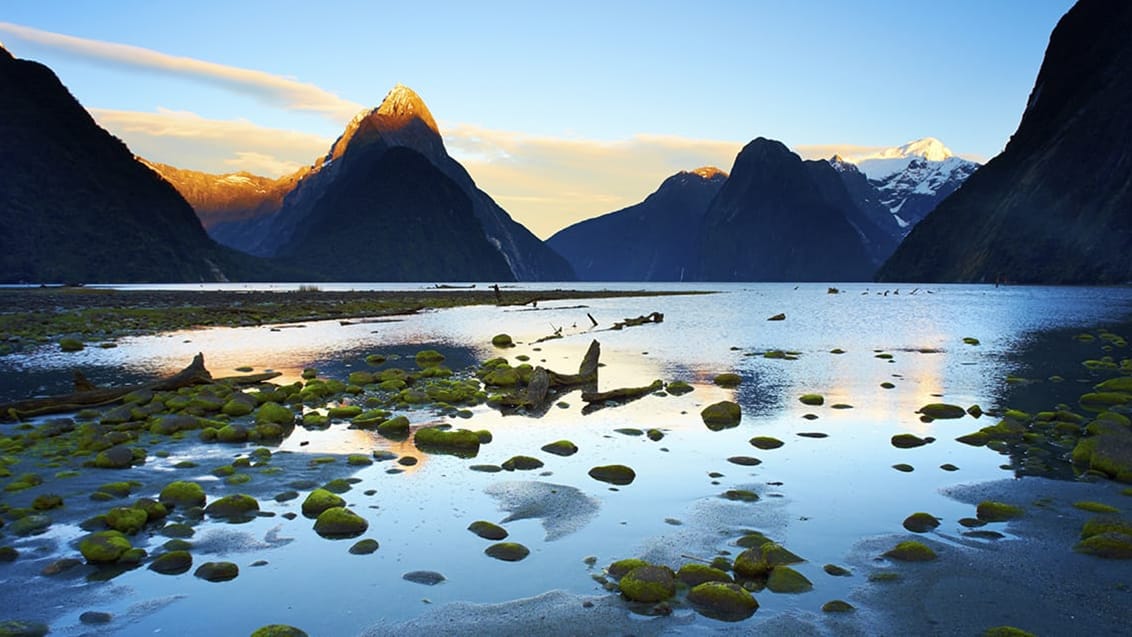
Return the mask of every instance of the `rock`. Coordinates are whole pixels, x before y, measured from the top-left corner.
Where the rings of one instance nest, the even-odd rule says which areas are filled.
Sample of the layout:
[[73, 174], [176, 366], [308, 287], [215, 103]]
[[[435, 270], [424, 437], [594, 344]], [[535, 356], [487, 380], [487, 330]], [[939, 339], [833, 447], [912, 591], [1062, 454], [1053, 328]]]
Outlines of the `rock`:
[[7, 546], [0, 546], [0, 562], [12, 562], [19, 558], [19, 551], [13, 547]]
[[812, 582], [800, 573], [788, 566], [779, 565], [772, 568], [766, 584], [767, 588], [773, 592], [790, 594], [806, 592], [813, 588]]
[[578, 447], [572, 442], [568, 440], [559, 440], [543, 446], [541, 450], [554, 455], [566, 457], [577, 453]]
[[747, 502], [754, 502], [759, 500], [758, 494], [750, 490], [742, 489], [734, 489], [725, 491], [722, 495], [723, 498], [734, 501]]
[[836, 576], [840, 577], [849, 576], [852, 574], [849, 570], [834, 564], [825, 564], [823, 567], [824, 572], [832, 576]]
[[848, 603], [842, 600], [832, 600], [825, 603], [821, 608], [822, 611], [826, 613], [846, 613], [855, 611], [855, 607]]
[[379, 544], [377, 540], [367, 538], [367, 539], [360, 540], [350, 547], [349, 553], [356, 555], [366, 555], [374, 553], [379, 548]]
[[529, 549], [521, 544], [513, 542], [501, 542], [490, 546], [485, 549], [484, 553], [489, 556], [499, 560], [513, 562], [522, 560], [530, 554]]
[[784, 443], [780, 440], [776, 438], [767, 436], [757, 436], [750, 439], [749, 443], [759, 449], [764, 450], [776, 449], [783, 446]]
[[508, 536], [508, 532], [503, 527], [487, 521], [480, 520], [472, 523], [468, 526], [468, 530], [482, 538], [496, 541], [504, 539]]
[[352, 511], [344, 507], [332, 507], [319, 514], [313, 529], [322, 537], [332, 539], [352, 538], [362, 534], [368, 529], [368, 522]]
[[204, 506], [206, 499], [206, 495], [202, 487], [195, 482], [183, 481], [176, 481], [164, 486], [159, 495], [158, 500], [167, 507], [175, 507], [185, 509], [197, 506]]
[[906, 433], [893, 435], [891, 438], [891, 445], [897, 448], [904, 449], [919, 447], [933, 442], [935, 438], [929, 437], [921, 438], [912, 434]]
[[238, 520], [253, 517], [259, 510], [259, 504], [254, 497], [243, 494], [233, 494], [215, 500], [205, 508], [205, 513], [211, 517]]
[[919, 562], [922, 561], [929, 561], [937, 559], [937, 555], [933, 549], [926, 545], [917, 541], [911, 540], [898, 543], [896, 546], [883, 554], [884, 556], [894, 560]]
[[517, 455], [502, 463], [502, 468], [507, 471], [524, 470], [532, 470], [540, 468], [545, 464], [540, 460], [529, 456]]
[[424, 427], [416, 431], [414, 437], [414, 443], [418, 449], [432, 453], [441, 453], [455, 455], [469, 458], [477, 455], [480, 447], [480, 439], [476, 432], [465, 430], [446, 431], [435, 427]]
[[130, 448], [124, 445], [117, 445], [97, 453], [94, 462], [94, 466], [98, 468], [111, 469], [120, 469], [130, 467], [134, 461], [134, 453]]
[[1074, 546], [1074, 551], [1108, 559], [1132, 559], [1132, 534], [1113, 531], [1109, 531], [1091, 535]]
[[588, 475], [596, 480], [616, 485], [622, 486], [630, 484], [635, 480], [636, 474], [631, 468], [623, 465], [606, 465], [595, 467], [589, 470]]
[[670, 568], [659, 566], [647, 565], [637, 567], [631, 570], [620, 579], [618, 585], [622, 595], [631, 601], [653, 603], [665, 600], [674, 596], [676, 590], [675, 577]]
[[666, 384], [665, 389], [669, 394], [676, 395], [682, 395], [694, 391], [694, 387], [682, 380], [676, 380]]
[[961, 418], [968, 413], [963, 407], [956, 405], [941, 403], [934, 403], [925, 405], [915, 413], [919, 413], [932, 419], [956, 419]]
[[87, 536], [80, 541], [79, 550], [88, 563], [96, 564], [111, 563], [115, 562], [133, 547], [122, 533], [115, 531], [100, 531]]
[[976, 515], [979, 520], [986, 522], [1001, 522], [1020, 517], [1024, 512], [1021, 507], [993, 501], [982, 501], [977, 506]]
[[397, 416], [381, 423], [377, 428], [377, 432], [384, 437], [393, 440], [404, 440], [408, 438], [410, 421], [404, 416]]
[[36, 513], [23, 516], [16, 520], [9, 525], [8, 529], [13, 535], [20, 536], [24, 536], [37, 535], [47, 530], [52, 523], [52, 519], [47, 514]]
[[769, 321], [785, 321], [786, 317], [785, 313], [780, 313], [772, 316], [767, 319]]
[[128, 507], [115, 507], [106, 514], [106, 523], [112, 529], [129, 535], [133, 535], [143, 528], [148, 521], [148, 516], [146, 512], [140, 508]]
[[911, 532], [920, 533], [924, 533], [932, 530], [938, 527], [940, 523], [938, 518], [927, 513], [921, 512], [917, 512], [907, 517], [903, 522], [904, 528]]
[[191, 568], [193, 563], [191, 554], [185, 550], [175, 550], [163, 554], [159, 556], [149, 565], [149, 569], [161, 574], [170, 575], [178, 575], [186, 572]]
[[271, 624], [256, 629], [251, 635], [251, 637], [308, 637], [308, 633], [294, 626], [279, 624]]
[[728, 458], [727, 461], [733, 464], [744, 466], [758, 466], [762, 461], [757, 458], [746, 456], [734, 456]]
[[81, 623], [89, 625], [100, 625], [110, 623], [114, 617], [110, 613], [97, 611], [86, 611], [80, 614], [79, 619]]
[[800, 402], [808, 406], [820, 406], [824, 404], [824, 398], [821, 394], [809, 393], [799, 397]]
[[707, 582], [732, 582], [732, 577], [725, 572], [707, 565], [696, 563], [689, 563], [680, 567], [676, 574], [677, 579], [684, 584], [690, 587], [694, 587]]
[[6, 620], [0, 622], [0, 637], [41, 637], [48, 634], [49, 630], [48, 625], [40, 622], [21, 620]]
[[713, 382], [720, 387], [729, 388], [733, 388], [738, 386], [742, 383], [742, 378], [739, 374], [733, 373], [721, 373], [714, 377]]
[[444, 582], [446, 580], [445, 576], [440, 573], [433, 571], [412, 571], [403, 574], [402, 579], [415, 583], [431, 586]]
[[134, 508], [142, 510], [146, 513], [148, 522], [155, 522], [163, 519], [168, 516], [168, 511], [166, 507], [158, 501], [148, 498], [140, 498], [134, 504]]
[[194, 572], [194, 576], [201, 579], [212, 582], [222, 582], [234, 579], [238, 576], [239, 572], [238, 566], [231, 562], [207, 562], [198, 567]]
[[701, 412], [701, 417], [705, 425], [710, 429], [715, 431], [736, 426], [740, 423], [742, 415], [740, 406], [736, 403], [731, 401], [721, 401], [705, 407]]
[[494, 336], [491, 341], [493, 346], [500, 348], [509, 348], [514, 346], [511, 336], [505, 333], [501, 333]]
[[705, 616], [722, 621], [739, 621], [749, 618], [758, 608], [758, 604], [754, 597], [746, 590], [737, 584], [726, 582], [711, 581], [695, 585], [688, 593], [687, 598], [697, 611]]
[[998, 626], [990, 628], [983, 632], [981, 637], [1037, 637], [1032, 633], [1010, 626]]

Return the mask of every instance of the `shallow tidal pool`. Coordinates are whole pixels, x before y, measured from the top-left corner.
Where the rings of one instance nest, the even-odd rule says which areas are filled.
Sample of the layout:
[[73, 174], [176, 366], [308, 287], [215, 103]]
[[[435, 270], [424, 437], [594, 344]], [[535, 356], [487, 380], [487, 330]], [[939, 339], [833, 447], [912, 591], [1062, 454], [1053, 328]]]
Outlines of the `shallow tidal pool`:
[[[1075, 341], [1074, 332], [1125, 325], [1132, 314], [1132, 289], [963, 286], [893, 287], [861, 284], [821, 285], [751, 284], [704, 287], [715, 294], [544, 303], [534, 307], [465, 307], [381, 321], [325, 321], [286, 326], [212, 329], [119, 339], [117, 347], [62, 354], [50, 346], [28, 355], [0, 357], [0, 401], [66, 391], [72, 370], [81, 369], [94, 383], [112, 385], [175, 373], [200, 351], [214, 377], [240, 374], [236, 368], [279, 371], [278, 385], [301, 381], [303, 369], [316, 368], [319, 377], [345, 380], [352, 371], [415, 367], [416, 351], [436, 349], [459, 377], [494, 356], [573, 374], [593, 339], [601, 344], [600, 390], [682, 380], [694, 387], [688, 394], [651, 393], [631, 402], [586, 409], [578, 391], [557, 396], [545, 414], [503, 413], [483, 403], [458, 416], [430, 407], [397, 410], [415, 427], [440, 424], [492, 433], [473, 458], [424, 453], [409, 440], [398, 441], [336, 421], [324, 429], [298, 428], [271, 449], [271, 462], [237, 469], [248, 481], [235, 485], [212, 472], [262, 445], [201, 442], [193, 435], [146, 444], [146, 463], [120, 470], [81, 469], [73, 476], [39, 458], [13, 458], [10, 474], [40, 473], [43, 485], [0, 493], [0, 505], [27, 508], [38, 495], [58, 494], [66, 504], [47, 512], [53, 523], [42, 533], [23, 536], [0, 527], [0, 544], [19, 551], [13, 562], [0, 562], [0, 618], [45, 621], [55, 634], [245, 635], [266, 624], [291, 624], [313, 635], [344, 635], [392, 629], [450, 602], [499, 603], [561, 590], [580, 595], [616, 596], [602, 587], [603, 569], [613, 561], [637, 556], [673, 568], [743, 552], [736, 540], [757, 530], [806, 560], [792, 567], [812, 582], [812, 591], [791, 594], [757, 591], [758, 611], [739, 625], [752, 629], [782, 616], [822, 617], [822, 605], [869, 585], [864, 572], [836, 578], [822, 569], [827, 564], [843, 565], [861, 540], [905, 532], [901, 521], [921, 510], [942, 519], [930, 537], [947, 544], [967, 530], [957, 521], [974, 516], [972, 505], [945, 497], [940, 489], [1017, 475], [1010, 457], [954, 440], [997, 421], [987, 416], [923, 422], [917, 411], [927, 403], [1038, 410], [1069, 401], [1106, 376], [1079, 363], [1101, 355], [1100, 344]], [[198, 481], [211, 499], [241, 492], [258, 498], [262, 514], [237, 524], [210, 517], [189, 520], [194, 565], [227, 560], [239, 566], [239, 576], [221, 583], [138, 568], [121, 572], [81, 565], [49, 577], [40, 573], [61, 559], [78, 557], [82, 520], [140, 497], [152, 497], [173, 479]], [[338, 477], [351, 481], [342, 498], [369, 526], [358, 538], [321, 538], [299, 508], [309, 491]], [[502, 561], [484, 553], [491, 543], [466, 529], [477, 519], [499, 524], [531, 553], [520, 561]], [[701, 419], [702, 408], [723, 400], [736, 401], [743, 412], [739, 426], [713, 431]], [[730, 626], [676, 602], [669, 609], [679, 631], [707, 631]], [[591, 467], [627, 464], [636, 476], [620, 487], [590, 478]], [[170, 538], [153, 523], [130, 539], [154, 558]], [[90, 501], [89, 495], [105, 482], [138, 481], [121, 502]], [[500, 465], [517, 454], [542, 461], [536, 469], [486, 472], [477, 465]], [[610, 331], [615, 320], [663, 312], [664, 321]], [[897, 433], [935, 438], [921, 447], [899, 449], [890, 442]], [[625, 615], [648, 627], [656, 607], [623, 605]], [[541, 449], [564, 438], [579, 449], [566, 458]], [[403, 578], [415, 570], [439, 573], [444, 580], [430, 585]], [[380, 544], [372, 554], [352, 554], [351, 545], [366, 537]], [[738, 387], [720, 387], [712, 381], [719, 373], [738, 373]], [[517, 346], [501, 350], [490, 343], [496, 333], [510, 334]], [[369, 466], [347, 464], [348, 454], [381, 455]], [[761, 449], [749, 441], [758, 436], [778, 439], [783, 445]], [[110, 623], [88, 626], [91, 610], [109, 613]], [[728, 499], [728, 491], [754, 492], [758, 499]], [[365, 363], [372, 353], [388, 358], [380, 367]], [[802, 403], [804, 394], [821, 394], [821, 405]], [[17, 425], [3, 422], [0, 431], [12, 435]]]

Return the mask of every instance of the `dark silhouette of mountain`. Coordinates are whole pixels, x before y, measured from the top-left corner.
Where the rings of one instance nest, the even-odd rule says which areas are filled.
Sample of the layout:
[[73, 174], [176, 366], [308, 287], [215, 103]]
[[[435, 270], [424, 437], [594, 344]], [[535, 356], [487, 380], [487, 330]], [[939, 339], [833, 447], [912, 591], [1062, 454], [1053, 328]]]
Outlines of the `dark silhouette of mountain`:
[[165, 181], [139, 162], [122, 142], [99, 127], [49, 68], [31, 61], [17, 59], [0, 46], [0, 278], [4, 282], [189, 282], [262, 277], [266, 267], [245, 256], [223, 248], [209, 239], [189, 204]]
[[843, 176], [825, 160], [808, 160], [803, 163], [820, 192], [823, 199], [840, 211], [856, 232], [865, 248], [874, 269], [882, 264], [896, 249], [899, 239], [891, 233], [892, 226], [896, 226], [894, 219], [889, 214], [887, 219], [879, 218], [877, 209], [861, 207], [868, 202], [859, 202], [855, 200], [845, 183]]
[[727, 179], [727, 175], [714, 167], [705, 167], [689, 172], [680, 172], [666, 179], [656, 191], [638, 204], [572, 225], [558, 232], [547, 240], [548, 245], [566, 258], [580, 279], [600, 281], [677, 281], [694, 278], [699, 258], [699, 234], [703, 218], [711, 202]]
[[334, 186], [321, 197], [295, 229], [291, 242], [281, 247], [278, 255], [285, 260], [302, 262], [334, 280], [399, 281], [509, 280], [512, 274], [502, 254], [488, 241], [465, 193], [422, 155], [403, 146], [375, 152], [373, 158], [359, 157], [356, 167], [340, 175]]
[[779, 142], [760, 137], [747, 144], [737, 157], [730, 176], [705, 214], [700, 253], [699, 279], [716, 281], [843, 281], [871, 279], [875, 265], [861, 231], [848, 219], [861, 216], [833, 169], [823, 162], [825, 174], [814, 162], [808, 165]]
[[850, 197], [861, 211], [871, 220], [873, 224], [890, 236], [897, 243], [905, 234], [889, 207], [885, 205], [881, 193], [855, 165], [838, 155], [835, 155], [827, 161], [833, 169], [837, 172]]
[[1132, 150], [1132, 119], [1129, 115], [1132, 90], [1132, 3], [1103, 0], [1080, 0], [1054, 28], [1040, 71], [1018, 128], [1002, 153], [989, 161], [927, 217], [911, 233], [877, 275], [884, 281], [988, 281], [1001, 279], [1031, 283], [1111, 283], [1132, 281]]
[[[261, 214], [248, 213], [244, 219], [218, 224], [214, 231], [231, 245], [254, 255], [276, 256], [284, 246], [306, 240], [295, 233], [308, 226], [307, 219], [317, 208], [323, 215], [329, 211], [318, 203], [335, 189], [339, 180], [355, 170], [369, 171], [361, 162], [377, 161], [383, 152], [396, 148], [407, 148], [428, 159], [444, 178], [456, 185], [471, 203], [471, 211], [479, 221], [480, 233], [504, 258], [511, 273], [505, 280], [572, 280], [575, 276], [566, 261], [513, 219], [476, 185], [465, 169], [448, 155], [434, 119], [421, 98], [409, 88], [398, 85], [387, 95], [378, 108], [363, 112], [353, 119], [326, 155], [307, 170], [284, 197], [277, 213]], [[406, 208], [401, 219], [403, 224], [427, 223], [427, 219], [414, 216], [417, 210]], [[474, 270], [457, 278], [466, 279], [480, 278]], [[334, 200], [349, 200], [352, 196], [330, 196]], [[494, 270], [490, 264], [485, 264], [485, 272]]]

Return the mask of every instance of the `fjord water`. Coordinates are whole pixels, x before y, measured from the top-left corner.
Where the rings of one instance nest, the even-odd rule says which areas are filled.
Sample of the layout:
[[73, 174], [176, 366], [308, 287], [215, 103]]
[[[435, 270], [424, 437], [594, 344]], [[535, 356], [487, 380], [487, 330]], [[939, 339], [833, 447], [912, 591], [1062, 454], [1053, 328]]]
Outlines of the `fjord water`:
[[[1132, 288], [966, 286], [882, 287], [872, 284], [836, 284], [841, 293], [829, 295], [826, 284], [647, 285], [656, 289], [712, 290], [714, 294], [549, 302], [533, 307], [465, 307], [374, 322], [321, 321], [281, 327], [220, 328], [120, 339], [118, 347], [62, 355], [52, 349], [0, 360], [0, 400], [63, 387], [76, 366], [97, 382], [110, 383], [177, 371], [199, 351], [216, 377], [244, 365], [284, 372], [278, 382], [293, 382], [307, 366], [327, 377], [344, 378], [372, 353], [402, 354], [392, 365], [411, 365], [416, 350], [439, 349], [456, 372], [494, 356], [530, 356], [530, 363], [572, 373], [593, 338], [602, 344], [600, 389], [647, 385], [655, 379], [689, 381], [696, 390], [683, 396], [654, 396], [585, 414], [575, 392], [541, 418], [502, 414], [480, 405], [469, 420], [409, 411], [413, 425], [436, 421], [493, 433], [475, 459], [423, 454], [412, 445], [336, 425], [325, 431], [296, 430], [279, 448], [301, 458], [387, 449], [421, 459], [402, 473], [389, 473], [389, 461], [349, 472], [360, 481], [343, 497], [368, 523], [381, 548], [369, 557], [348, 554], [351, 542], [321, 539], [306, 519], [260, 518], [241, 526], [203, 522], [194, 541], [213, 548], [197, 561], [224, 559], [240, 564], [240, 577], [222, 585], [139, 570], [123, 574], [93, 593], [94, 604], [67, 609], [52, 629], [78, 623], [78, 614], [92, 607], [132, 618], [122, 634], [200, 634], [200, 617], [224, 617], [218, 632], [243, 635], [266, 623], [290, 623], [314, 634], [350, 634], [412, 618], [448, 601], [503, 602], [559, 589], [581, 594], [605, 594], [591, 576], [616, 559], [641, 556], [674, 566], [739, 550], [734, 541], [749, 530], [759, 530], [808, 560], [796, 568], [814, 582], [814, 591], [798, 595], [756, 593], [760, 608], [749, 624], [783, 613], [816, 613], [829, 599], [849, 598], [865, 577], [835, 578], [822, 573], [823, 563], [854, 565], [853, 547], [862, 538], [902, 532], [901, 521], [916, 510], [944, 519], [933, 538], [946, 542], [960, 534], [959, 518], [973, 516], [972, 508], [937, 493], [947, 486], [1006, 477], [1008, 457], [955, 442], [955, 437], [993, 423], [987, 417], [922, 423], [915, 411], [928, 402], [1038, 409], [1073, 399], [1088, 386], [1085, 367], [1049, 369], [1049, 361], [1073, 356], [1073, 331], [1126, 323], [1132, 314]], [[187, 443], [169, 458], [151, 458], [143, 470], [168, 472], [169, 479], [215, 480], [207, 470], [251, 449]], [[503, 521], [510, 538], [531, 548], [531, 556], [515, 564], [483, 555], [487, 543], [465, 529], [473, 520]], [[738, 401], [744, 413], [739, 427], [716, 432], [706, 429], [698, 414], [704, 406], [725, 398]], [[254, 477], [265, 511], [296, 511], [298, 501], [275, 503], [269, 495], [287, 489], [288, 475]], [[638, 476], [632, 484], [614, 489], [586, 475], [591, 466], [629, 464]], [[469, 470], [471, 464], [498, 464], [517, 454], [536, 456], [546, 464], [536, 471], [485, 473]], [[613, 321], [657, 311], [665, 321], [617, 331], [605, 330]], [[899, 432], [934, 437], [937, 442], [915, 449], [896, 449], [888, 440]], [[447, 581], [432, 587], [404, 581], [403, 572], [437, 570]], [[567, 459], [541, 452], [542, 444], [571, 439], [581, 451]], [[721, 372], [737, 372], [744, 379], [737, 390], [718, 388], [710, 380]], [[728, 489], [750, 489], [761, 496], [758, 502], [733, 502], [719, 497]], [[73, 526], [53, 530], [62, 551], [83, 533]], [[786, 444], [762, 451], [747, 443], [752, 436], [774, 436]], [[498, 332], [510, 333], [518, 347], [499, 351], [489, 341]], [[822, 393], [825, 405], [809, 408], [797, 399], [805, 393]], [[662, 441], [615, 430], [661, 428]], [[762, 464], [744, 467], [727, 461], [730, 456], [756, 456]], [[796, 353], [796, 360], [764, 358], [768, 349]], [[189, 458], [202, 468], [173, 471], [172, 464]], [[709, 627], [718, 623], [678, 609], [689, 620]], [[1009, 375], [1032, 380], [1019, 394]], [[564, 338], [534, 343], [560, 329]], [[1066, 377], [1064, 384], [1044, 380], [1056, 372]], [[895, 471], [898, 462], [914, 466], [914, 472]], [[152, 539], [151, 556], [165, 538]], [[591, 330], [588, 313], [601, 323]]]

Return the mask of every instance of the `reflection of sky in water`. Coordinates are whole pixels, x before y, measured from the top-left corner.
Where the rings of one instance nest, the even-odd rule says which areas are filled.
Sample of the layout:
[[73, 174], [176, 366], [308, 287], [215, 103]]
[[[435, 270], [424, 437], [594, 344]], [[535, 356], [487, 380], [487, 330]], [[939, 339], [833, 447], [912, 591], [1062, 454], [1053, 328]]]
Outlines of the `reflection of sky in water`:
[[[539, 311], [474, 307], [427, 313], [401, 321], [344, 325], [331, 321], [272, 331], [269, 327], [189, 331], [167, 336], [124, 339], [116, 350], [88, 349], [72, 356], [44, 353], [18, 361], [0, 359], [5, 394], [17, 394], [11, 375], [22, 370], [38, 384], [60, 383], [75, 363], [101, 371], [102, 378], [174, 372], [200, 351], [216, 377], [245, 365], [282, 371], [288, 383], [306, 366], [343, 378], [371, 353], [400, 353], [406, 366], [419, 348], [441, 348], [454, 370], [496, 355], [523, 355], [556, 371], [573, 372], [592, 337], [602, 342], [601, 390], [680, 378], [696, 383], [696, 391], [685, 396], [651, 397], [583, 416], [579, 394], [566, 395], [567, 409], [553, 408], [539, 421], [476, 407], [473, 418], [449, 420], [454, 427], [491, 430], [495, 439], [472, 460], [422, 454], [411, 445], [340, 427], [322, 432], [297, 431], [282, 448], [308, 454], [362, 452], [383, 448], [423, 459], [403, 474], [389, 474], [390, 461], [361, 469], [346, 500], [372, 524], [367, 535], [382, 543], [376, 554], [362, 557], [346, 553], [351, 541], [326, 541], [312, 534], [310, 520], [263, 519], [233, 528], [261, 537], [277, 524], [293, 544], [234, 558], [242, 565], [239, 579], [223, 585], [138, 571], [114, 580], [133, 589], [130, 601], [170, 594], [189, 595], [129, 628], [140, 633], [184, 634], [174, 628], [198, 612], [231, 619], [234, 633], [246, 634], [263, 623], [290, 622], [314, 634], [351, 634], [370, 624], [414, 616], [431, 603], [461, 600], [492, 602], [534, 595], [555, 588], [598, 593], [581, 559], [596, 554], [600, 564], [642, 553], [653, 540], [697, 528], [696, 507], [729, 488], [751, 487], [763, 495], [762, 503], [734, 504], [735, 522], [702, 531], [710, 547], [726, 549], [746, 525], [743, 513], [778, 510], [770, 534], [809, 561], [798, 568], [816, 583], [814, 592], [795, 597], [760, 593], [757, 619], [793, 608], [815, 611], [828, 599], [847, 596], [855, 581], [826, 577], [819, 569], [826, 562], [841, 563], [860, 537], [902, 531], [901, 521], [912, 512], [927, 511], [945, 519], [939, 531], [953, 537], [961, 531], [955, 520], [974, 511], [937, 494], [942, 486], [1001, 477], [1003, 456], [954, 442], [955, 437], [991, 423], [986, 418], [922, 423], [914, 412], [925, 403], [940, 401], [994, 407], [1006, 375], [1015, 371], [1012, 355], [1041, 330], [1098, 325], [1123, 319], [1132, 305], [1132, 292], [1127, 289], [940, 287], [877, 296], [874, 285], [849, 285], [837, 296], [816, 285], [736, 285], [715, 296], [566, 301], [540, 304]], [[532, 555], [521, 563], [500, 563], [481, 554], [489, 543], [464, 530], [474, 519], [501, 520], [506, 514], [484, 488], [510, 480], [538, 480], [576, 487], [602, 503], [597, 518], [577, 532], [549, 543], [538, 519], [509, 522], [510, 539], [531, 547]], [[697, 414], [705, 404], [737, 395], [745, 413], [741, 427], [719, 432], [706, 431]], [[537, 456], [547, 464], [539, 471], [492, 474], [469, 471], [468, 464], [499, 463], [519, 453]], [[637, 471], [637, 481], [616, 491], [587, 477], [590, 466], [626, 463]], [[603, 324], [654, 311], [665, 313], [664, 324], [589, 333], [587, 311]], [[435, 588], [406, 583], [399, 576], [409, 570], [440, 570], [449, 580]], [[938, 438], [934, 444], [902, 451], [889, 445], [891, 435], [904, 432]], [[540, 446], [566, 437], [582, 449], [570, 459], [542, 453]], [[709, 379], [723, 371], [739, 371], [745, 383], [736, 391], [713, 387]], [[660, 428], [668, 435], [660, 442], [613, 432], [619, 427]], [[747, 442], [754, 435], [776, 436], [786, 446], [763, 452]], [[504, 352], [489, 345], [497, 332], [509, 332], [520, 345]], [[755, 355], [771, 348], [798, 351], [796, 361], [772, 360]], [[738, 454], [759, 457], [762, 465], [742, 468], [725, 460]], [[802, 406], [797, 397], [812, 391], [826, 396], [822, 407]], [[531, 345], [560, 327], [567, 338]], [[414, 426], [437, 418], [427, 412], [412, 412]], [[265, 507], [282, 513], [298, 506], [267, 501]], [[911, 463], [916, 471], [901, 474], [890, 466]], [[800, 438], [799, 432], [825, 432], [825, 439]], [[784, 311], [788, 320], [769, 323], [765, 318]], [[961, 467], [955, 474], [938, 469], [945, 462]], [[262, 568], [244, 567], [260, 557], [270, 562]], [[963, 345], [965, 335], [981, 339], [981, 346]], [[876, 350], [893, 354], [892, 362], [875, 357]], [[725, 474], [712, 485], [711, 471]]]

